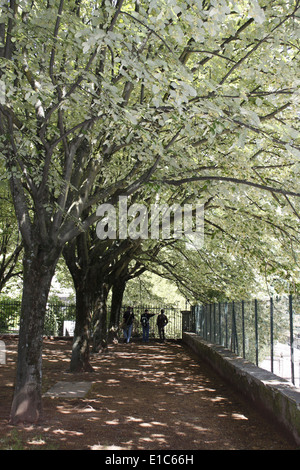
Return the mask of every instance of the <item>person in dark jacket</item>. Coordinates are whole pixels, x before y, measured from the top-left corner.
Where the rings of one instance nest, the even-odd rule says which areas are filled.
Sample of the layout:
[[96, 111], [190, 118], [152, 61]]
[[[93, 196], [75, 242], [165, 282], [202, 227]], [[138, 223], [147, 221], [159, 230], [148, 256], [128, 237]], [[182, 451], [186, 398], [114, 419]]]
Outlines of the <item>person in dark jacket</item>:
[[149, 340], [149, 330], [150, 328], [149, 323], [149, 319], [156, 314], [150, 314], [147, 308], [141, 316], [141, 321], [143, 332], [143, 342], [148, 342]]
[[132, 307], [127, 307], [127, 308], [123, 316], [123, 327], [124, 341], [125, 343], [129, 343], [131, 337], [133, 325], [134, 316], [133, 309]]
[[168, 323], [168, 319], [164, 312], [164, 309], [162, 309], [160, 314], [158, 315], [157, 320], [157, 324], [160, 338], [163, 342], [165, 339], [165, 333], [164, 329], [165, 327]]

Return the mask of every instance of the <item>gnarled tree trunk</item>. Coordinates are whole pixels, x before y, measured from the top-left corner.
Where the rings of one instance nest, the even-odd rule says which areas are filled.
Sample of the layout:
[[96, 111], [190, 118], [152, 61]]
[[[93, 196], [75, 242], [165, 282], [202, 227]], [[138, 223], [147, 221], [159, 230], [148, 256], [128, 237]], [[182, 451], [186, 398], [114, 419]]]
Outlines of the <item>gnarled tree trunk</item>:
[[90, 364], [90, 340], [91, 318], [91, 302], [89, 293], [86, 290], [82, 284], [76, 288], [76, 321], [72, 349], [72, 353], [70, 365], [70, 372], [92, 372], [93, 368]]
[[41, 386], [42, 386], [42, 352], [44, 323], [47, 301], [52, 279], [59, 255], [58, 252], [49, 251], [38, 245], [34, 251], [25, 248], [23, 264], [24, 270], [23, 291], [23, 295], [20, 324], [17, 367], [15, 389], [11, 411], [10, 420], [12, 424], [16, 424], [24, 422], [29, 423], [36, 423], [40, 418], [42, 411]]
[[104, 282], [100, 282], [97, 287], [97, 290], [95, 291], [94, 304], [94, 322], [93, 345], [93, 352], [99, 352], [107, 347], [107, 299], [109, 291], [109, 285]]
[[123, 297], [126, 285], [126, 278], [121, 278], [115, 279], [114, 283], [112, 287], [112, 299], [110, 316], [109, 320], [108, 337], [108, 342], [111, 343], [118, 338], [120, 315], [122, 305]]
[[88, 254], [85, 248], [86, 240], [86, 234], [80, 234], [76, 239], [64, 246], [63, 255], [72, 277], [76, 293], [76, 318], [70, 365], [70, 372], [81, 372], [86, 371], [90, 372], [94, 370], [90, 364], [90, 340], [91, 330], [92, 304], [91, 289], [89, 273], [90, 272]]

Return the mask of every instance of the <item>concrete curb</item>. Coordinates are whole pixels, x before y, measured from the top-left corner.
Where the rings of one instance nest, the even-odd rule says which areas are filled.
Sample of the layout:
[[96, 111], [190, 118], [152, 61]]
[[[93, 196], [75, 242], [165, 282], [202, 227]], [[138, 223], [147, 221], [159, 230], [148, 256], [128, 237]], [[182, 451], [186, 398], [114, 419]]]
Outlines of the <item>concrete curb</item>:
[[287, 434], [292, 438], [297, 445], [300, 445], [300, 389], [296, 387], [292, 384], [270, 372], [260, 368], [238, 356], [227, 349], [221, 346], [209, 343], [193, 333], [185, 333], [183, 335], [183, 343], [192, 349], [197, 355], [210, 364], [213, 368], [225, 381], [229, 383], [238, 391], [253, 402], [255, 406], [263, 412]]
[[69, 382], [59, 381], [49, 390], [42, 396], [47, 397], [53, 397], [74, 398], [84, 397], [89, 391], [92, 385], [92, 382]]

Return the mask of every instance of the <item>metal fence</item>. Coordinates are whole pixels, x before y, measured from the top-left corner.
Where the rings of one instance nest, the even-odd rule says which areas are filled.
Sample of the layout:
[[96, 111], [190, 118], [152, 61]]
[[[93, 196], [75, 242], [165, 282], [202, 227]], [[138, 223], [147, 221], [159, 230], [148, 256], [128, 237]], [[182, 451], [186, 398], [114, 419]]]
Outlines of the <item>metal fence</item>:
[[[170, 306], [155, 306], [143, 305], [141, 306], [137, 306], [133, 308], [134, 314], [134, 321], [133, 326], [132, 337], [142, 337], [142, 328], [140, 320], [142, 314], [147, 308], [150, 314], [154, 314], [154, 316], [150, 318], [149, 323], [149, 338], [159, 338], [158, 330], [156, 324], [157, 316], [160, 312], [163, 307], [164, 312], [168, 319], [168, 323], [165, 328], [165, 333], [166, 339], [182, 339], [182, 318], [181, 309]], [[125, 312], [125, 306], [122, 310], [122, 314]]]
[[238, 355], [275, 374], [290, 381], [300, 387], [300, 296], [289, 296], [277, 297], [266, 300], [257, 300], [233, 302], [204, 305], [197, 305], [192, 308], [191, 312], [183, 314], [183, 331], [190, 331], [196, 333], [209, 342], [221, 345], [233, 351]]
[[[64, 334], [64, 321], [75, 321], [75, 305], [66, 303], [49, 303], [47, 306], [44, 327], [44, 335], [63, 336]], [[21, 310], [21, 301], [4, 300], [6, 301], [0, 301], [0, 333], [14, 333], [18, 335]]]
[[[158, 338], [158, 333], [156, 322], [157, 314], [160, 313], [161, 308], [164, 308], [166, 316], [168, 317], [168, 324], [165, 328], [166, 338], [173, 339], [180, 339], [182, 336], [182, 317], [180, 309], [169, 306], [151, 306], [143, 305], [134, 307], [134, 312], [135, 316], [133, 330], [133, 337], [137, 337], [142, 336], [142, 329], [140, 321], [141, 315], [147, 307], [150, 313], [156, 314], [150, 320], [150, 338]], [[47, 307], [44, 326], [44, 334], [48, 336], [64, 336], [66, 333], [66, 324], [68, 329], [68, 333], [71, 337], [74, 326], [76, 311], [76, 307], [74, 304], [60, 303], [48, 303]], [[21, 301], [4, 300], [6, 301], [0, 301], [0, 333], [13, 333], [18, 334], [21, 309]], [[126, 310], [124, 306], [122, 313]]]
[[17, 301], [12, 301], [0, 301], [0, 332], [5, 333], [14, 332], [18, 332], [21, 307], [21, 302]]

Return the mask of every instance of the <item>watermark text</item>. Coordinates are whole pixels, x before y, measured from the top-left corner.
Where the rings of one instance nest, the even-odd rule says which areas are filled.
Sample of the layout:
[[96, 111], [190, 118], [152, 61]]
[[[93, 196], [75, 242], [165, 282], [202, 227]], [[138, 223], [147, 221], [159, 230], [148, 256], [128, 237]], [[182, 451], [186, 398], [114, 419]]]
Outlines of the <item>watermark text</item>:
[[117, 206], [108, 203], [100, 205], [97, 210], [96, 215], [100, 218], [97, 224], [96, 232], [99, 239], [124, 239], [129, 238], [133, 240], [140, 239], [146, 240], [148, 239], [157, 240], [162, 239], [166, 240], [173, 239], [184, 240], [188, 248], [193, 249], [199, 249], [203, 246], [204, 238], [204, 205], [199, 203], [195, 204], [183, 204], [183, 206], [176, 204], [169, 206], [166, 204], [152, 204], [148, 207], [142, 203], [129, 205], [127, 196], [120, 196]]

